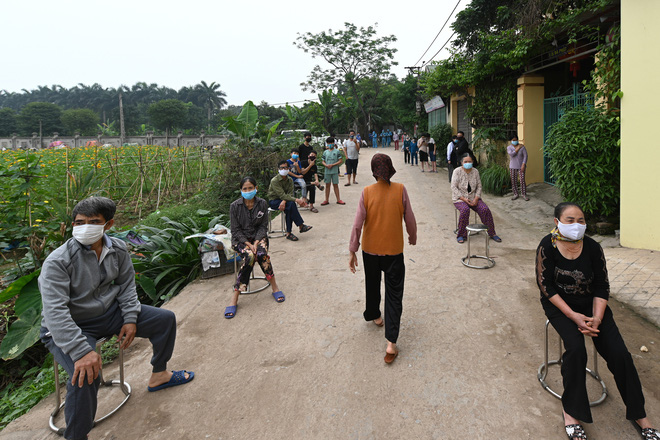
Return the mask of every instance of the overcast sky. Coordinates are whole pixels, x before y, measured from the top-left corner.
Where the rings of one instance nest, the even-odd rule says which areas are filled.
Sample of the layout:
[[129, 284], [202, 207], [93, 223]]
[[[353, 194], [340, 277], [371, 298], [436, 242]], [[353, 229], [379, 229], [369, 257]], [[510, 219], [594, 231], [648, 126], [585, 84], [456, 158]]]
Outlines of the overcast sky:
[[[293, 45], [298, 33], [341, 29], [347, 21], [364, 27], [378, 23], [378, 35], [396, 34], [396, 61], [400, 63], [392, 71], [400, 78], [408, 72], [403, 67], [413, 65], [427, 48], [458, 1], [446, 0], [410, 2], [337, 0], [328, 2], [290, 0], [276, 1], [269, 0], [237, 1], [190, 0], [177, 2], [149, 0], [115, 0], [107, 3], [94, 0], [43, 0], [23, 1], [1, 0], [0, 5], [2, 37], [0, 44], [0, 89], [12, 92], [57, 84], [69, 88], [81, 83], [88, 85], [98, 83], [105, 87], [115, 87], [143, 81], [177, 89], [204, 81], [219, 83], [230, 104], [242, 105], [247, 100], [276, 104], [314, 98], [313, 94], [301, 90], [300, 86], [317, 61]], [[452, 18], [423, 60], [428, 60], [449, 38]], [[462, 0], [456, 12], [468, 5], [470, 0]], [[436, 59], [445, 58], [449, 55], [444, 49]]]

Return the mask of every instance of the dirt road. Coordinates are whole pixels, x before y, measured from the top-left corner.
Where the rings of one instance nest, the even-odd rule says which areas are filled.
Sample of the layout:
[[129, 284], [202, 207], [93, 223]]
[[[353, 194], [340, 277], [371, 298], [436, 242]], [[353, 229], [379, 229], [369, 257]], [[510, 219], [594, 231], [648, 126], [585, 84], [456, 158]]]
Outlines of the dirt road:
[[[391, 155], [397, 172], [393, 180], [406, 184], [419, 225], [418, 246], [405, 246], [407, 272], [398, 359], [389, 367], [383, 363], [385, 344], [383, 329], [363, 320], [364, 275], [361, 266], [355, 276], [348, 271], [348, 238], [361, 188], [374, 182], [369, 169], [372, 148], [361, 153], [357, 186], [340, 187], [345, 207], [332, 202], [317, 214], [303, 212], [305, 222], [315, 227], [296, 243], [281, 239], [271, 240], [272, 263], [287, 302], [277, 304], [268, 291], [240, 298], [237, 316], [229, 321], [222, 317], [229, 300], [232, 276], [196, 282], [166, 306], [176, 312], [179, 323], [177, 345], [170, 368], [195, 370], [196, 377], [192, 384], [147, 394], [150, 348], [147, 340], [136, 343], [127, 354], [127, 373], [135, 394], [120, 412], [91, 431], [90, 439], [500, 439], [558, 439], [564, 437], [560, 402], [542, 389], [535, 375], [543, 357], [543, 315], [534, 278], [534, 249], [549, 227], [552, 212], [538, 204], [484, 196], [493, 211], [497, 231], [504, 243], [490, 245], [497, 264], [493, 269], [483, 271], [464, 268], [460, 261], [467, 248], [455, 242], [454, 212], [445, 170], [437, 174], [421, 173], [418, 167], [403, 166], [403, 154], [390, 148], [383, 151]], [[646, 392], [648, 414], [660, 425], [660, 332], [612, 300], [611, 305], [638, 369]], [[624, 417], [624, 406], [602, 359], [599, 367], [611, 394], [603, 404], [593, 409], [595, 424], [586, 427], [591, 439], [635, 439], [638, 435]], [[51, 398], [1, 432], [0, 439], [56, 439], [46, 430]], [[560, 388], [558, 366], [551, 370], [551, 383]], [[647, 354], [638, 350], [643, 344], [651, 349]], [[480, 248], [484, 242], [480, 237], [473, 243]], [[109, 391], [101, 390], [103, 401]]]

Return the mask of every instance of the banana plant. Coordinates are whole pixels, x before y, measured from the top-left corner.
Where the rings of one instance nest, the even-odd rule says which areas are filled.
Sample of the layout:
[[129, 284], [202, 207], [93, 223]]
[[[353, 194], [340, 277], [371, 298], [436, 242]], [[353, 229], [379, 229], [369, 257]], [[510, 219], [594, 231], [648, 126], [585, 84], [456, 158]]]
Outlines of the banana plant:
[[256, 134], [259, 123], [258, 111], [257, 108], [252, 101], [247, 101], [244, 105], [239, 115], [235, 117], [233, 116], [229, 116], [222, 118], [226, 123], [222, 126], [239, 138], [239, 143], [246, 146], [248, 145], [251, 138]]

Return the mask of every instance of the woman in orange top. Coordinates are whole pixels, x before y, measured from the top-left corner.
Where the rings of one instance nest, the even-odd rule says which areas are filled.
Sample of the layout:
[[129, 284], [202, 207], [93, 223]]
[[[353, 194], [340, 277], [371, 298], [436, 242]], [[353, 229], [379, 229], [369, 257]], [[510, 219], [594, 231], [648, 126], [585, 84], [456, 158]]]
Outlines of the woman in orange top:
[[[384, 361], [389, 364], [397, 357], [398, 351], [396, 346], [400, 325], [405, 274], [403, 251], [404, 246], [402, 221], [405, 220], [409, 243], [415, 246], [417, 238], [417, 229], [414, 215], [407, 192], [403, 184], [391, 182], [391, 178], [396, 172], [389, 156], [379, 153], [372, 158], [371, 167], [376, 183], [365, 188], [362, 192], [352, 230], [349, 249], [350, 253], [349, 267], [352, 273], [356, 272], [357, 260], [356, 253], [360, 245], [360, 236], [364, 228], [363, 249], [362, 254], [365, 271], [366, 307], [363, 315], [366, 321], [372, 321], [379, 326], [385, 325], [385, 336], [388, 342]], [[381, 296], [380, 292], [381, 272], [385, 272], [385, 319], [381, 318], [380, 306]]]

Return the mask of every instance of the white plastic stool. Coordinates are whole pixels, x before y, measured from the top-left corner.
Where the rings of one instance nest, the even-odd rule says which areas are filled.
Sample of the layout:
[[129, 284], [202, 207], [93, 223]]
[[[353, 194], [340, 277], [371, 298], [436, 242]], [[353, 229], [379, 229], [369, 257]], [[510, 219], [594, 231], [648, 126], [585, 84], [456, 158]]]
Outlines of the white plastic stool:
[[[124, 379], [124, 361], [123, 357], [124, 351], [120, 345], [119, 350], [119, 379], [109, 380], [106, 381], [103, 379], [102, 368], [99, 372], [100, 386], [108, 386], [119, 385], [125, 396], [123, 400], [111, 411], [102, 417], [94, 420], [94, 426], [113, 415], [128, 401], [131, 396], [132, 392], [130, 385]], [[49, 426], [52, 431], [61, 436], [65, 433], [65, 428], [58, 428], [55, 424], [54, 419], [65, 405], [65, 401], [62, 401], [60, 393], [60, 384], [59, 377], [58, 362], [54, 360], [55, 397], [56, 395], [56, 407], [51, 414], [49, 420]], [[96, 344], [96, 352], [101, 356], [101, 348], [108, 338], [100, 338]]]
[[[561, 395], [555, 391], [551, 389], [545, 380], [548, 372], [548, 368], [552, 365], [562, 365], [562, 340], [559, 336], [558, 349], [558, 358], [555, 360], [549, 360], [549, 320], [546, 320], [545, 327], [545, 354], [544, 363], [539, 367], [537, 377], [543, 388], [557, 398], [561, 399]], [[589, 402], [590, 406], [593, 407], [603, 403], [607, 396], [608, 395], [606, 385], [599, 375], [597, 362], [598, 356], [595, 344], [593, 350], [593, 370], [586, 368], [586, 372], [590, 374], [595, 380], [599, 381], [602, 388], [602, 393], [600, 398]]]
[[[275, 210], [269, 207], [268, 210], [268, 238], [278, 238], [286, 236], [285, 215], [284, 211]], [[271, 214], [273, 213], [279, 213], [281, 220], [281, 228], [278, 230], [273, 230]]]
[[[471, 255], [470, 241], [472, 235], [476, 235], [482, 232], [487, 232], [487, 227], [482, 224], [471, 224], [467, 226], [467, 256], [462, 258], [461, 260], [464, 265], [471, 268], [480, 269], [487, 269], [492, 268], [495, 264], [495, 260], [489, 256], [489, 245], [490, 237], [485, 233], [486, 240], [485, 247], [485, 255]], [[481, 259], [486, 260], [484, 265], [476, 265], [471, 263], [471, 259]]]

